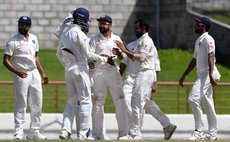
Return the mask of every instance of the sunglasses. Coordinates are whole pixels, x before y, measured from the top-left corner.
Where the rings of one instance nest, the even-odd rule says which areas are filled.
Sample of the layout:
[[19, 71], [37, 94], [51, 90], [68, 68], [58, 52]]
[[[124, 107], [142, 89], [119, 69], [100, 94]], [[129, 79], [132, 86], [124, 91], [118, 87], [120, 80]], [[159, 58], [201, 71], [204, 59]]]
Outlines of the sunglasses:
[[30, 25], [22, 23], [19, 23], [19, 27], [22, 28], [26, 28], [30, 27]]

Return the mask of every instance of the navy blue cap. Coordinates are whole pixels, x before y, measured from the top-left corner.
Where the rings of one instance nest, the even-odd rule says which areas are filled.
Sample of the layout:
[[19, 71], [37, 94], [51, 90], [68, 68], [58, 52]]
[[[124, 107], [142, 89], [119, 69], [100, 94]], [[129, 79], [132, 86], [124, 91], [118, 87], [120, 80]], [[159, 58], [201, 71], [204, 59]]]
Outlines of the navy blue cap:
[[199, 18], [194, 18], [195, 21], [203, 24], [207, 26], [208, 27], [212, 26], [211, 25], [211, 20], [209, 18], [205, 17], [201, 17]]
[[79, 17], [85, 18], [88, 22], [89, 20], [89, 11], [87, 9], [80, 7], [81, 8], [76, 8], [78, 9], [74, 10], [73, 15], [74, 20], [75, 19]]
[[110, 16], [106, 15], [102, 16], [96, 20], [99, 22], [104, 21], [106, 22], [111, 23], [112, 23], [112, 18]]
[[30, 25], [32, 24], [31, 19], [31, 18], [27, 16], [23, 16], [19, 18], [18, 23], [22, 23]]

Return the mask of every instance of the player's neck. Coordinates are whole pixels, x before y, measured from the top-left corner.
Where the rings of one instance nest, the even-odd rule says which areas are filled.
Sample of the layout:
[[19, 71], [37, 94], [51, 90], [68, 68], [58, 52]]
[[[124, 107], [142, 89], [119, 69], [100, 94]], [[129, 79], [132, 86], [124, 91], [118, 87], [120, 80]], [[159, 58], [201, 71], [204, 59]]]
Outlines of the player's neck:
[[109, 39], [111, 38], [111, 32], [109, 31], [105, 33], [103, 33], [104, 38]]

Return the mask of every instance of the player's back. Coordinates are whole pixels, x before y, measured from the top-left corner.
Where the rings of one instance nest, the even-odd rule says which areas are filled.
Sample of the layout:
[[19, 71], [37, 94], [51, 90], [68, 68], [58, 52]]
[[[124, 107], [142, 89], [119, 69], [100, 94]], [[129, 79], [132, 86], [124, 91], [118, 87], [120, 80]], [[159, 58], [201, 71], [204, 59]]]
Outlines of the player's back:
[[74, 57], [75, 56], [77, 64], [87, 65], [87, 59], [85, 51], [84, 53], [85, 49], [83, 49], [88, 47], [86, 47], [87, 41], [87, 36], [81, 31], [79, 26], [74, 24], [72, 25], [71, 25], [69, 29], [66, 30], [63, 34], [61, 38], [61, 41], [64, 47], [70, 49], [73, 53]]

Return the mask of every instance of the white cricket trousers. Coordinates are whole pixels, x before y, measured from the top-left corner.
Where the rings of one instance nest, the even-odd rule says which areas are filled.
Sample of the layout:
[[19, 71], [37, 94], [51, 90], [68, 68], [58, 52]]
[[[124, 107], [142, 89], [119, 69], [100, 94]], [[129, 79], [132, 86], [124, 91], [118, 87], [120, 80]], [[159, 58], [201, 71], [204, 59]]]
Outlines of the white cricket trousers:
[[194, 115], [195, 125], [195, 129], [202, 131], [204, 126], [202, 118], [202, 109], [200, 105], [201, 100], [203, 104], [204, 109], [205, 107], [208, 123], [209, 127], [208, 128], [209, 133], [213, 135], [214, 136], [216, 136], [217, 132], [217, 121], [216, 116], [213, 99], [213, 90], [212, 85], [211, 85], [208, 71], [204, 71], [206, 72], [198, 73], [198, 78], [194, 84], [191, 91], [189, 95], [188, 101], [192, 109], [193, 115]]
[[[74, 118], [77, 112], [75, 111], [77, 111], [76, 104], [77, 99], [77, 95], [75, 94], [74, 93], [72, 88], [70, 89], [68, 89], [71, 85], [69, 85], [71, 83], [67, 83], [65, 84], [69, 84], [65, 86], [67, 86], [67, 104], [66, 103], [65, 108], [63, 114], [62, 130], [65, 130], [69, 132], [70, 133], [72, 133], [72, 126]], [[69, 90], [71, 91], [68, 91]]]
[[[163, 128], [164, 128], [170, 125], [170, 121], [168, 117], [161, 111], [159, 107], [155, 102], [154, 100], [151, 100], [151, 90], [149, 94], [146, 98], [146, 104], [144, 106], [144, 110], [146, 110], [146, 112], [153, 116], [153, 117], [159, 121]], [[127, 76], [124, 82], [123, 86], [123, 90], [125, 98], [126, 106], [127, 104], [128, 112], [129, 124], [131, 124], [132, 117], [132, 113], [131, 102], [133, 88], [135, 80], [135, 76]], [[140, 123], [140, 130], [143, 125], [144, 112], [143, 110], [143, 114], [141, 114]]]
[[[92, 110], [92, 106], [90, 82], [89, 76], [88, 69], [86, 65], [76, 65], [72, 67], [65, 71], [66, 82], [68, 94], [71, 95], [73, 100], [68, 99], [68, 106], [64, 112], [63, 125], [67, 125], [69, 129], [70, 127], [71, 129], [71, 121], [74, 121], [70, 118], [73, 117], [71, 112], [76, 112], [79, 114], [75, 114], [75, 118], [77, 123], [78, 120], [79, 122], [79, 134], [84, 137], [86, 137], [87, 133], [90, 128], [91, 116]], [[78, 111], [76, 111], [76, 108], [78, 108]], [[78, 117], [76, 117], [76, 116], [80, 116]]]
[[103, 135], [103, 131], [104, 125], [103, 127], [104, 117], [104, 106], [105, 100], [107, 93], [107, 87], [109, 88], [113, 99], [113, 103], [115, 104], [116, 113], [116, 117], [118, 126], [118, 137], [121, 137], [127, 135], [128, 131], [128, 118], [127, 114], [126, 107], [124, 99], [124, 95], [122, 89], [122, 79], [120, 74], [118, 70], [116, 69], [111, 69], [105, 70], [101, 69], [103, 70], [95, 70], [94, 74], [93, 75], [94, 84], [93, 109], [92, 114], [93, 134], [96, 135]]
[[[143, 70], [138, 72], [135, 78], [133, 89], [133, 94], [131, 99], [132, 117], [132, 122], [130, 128], [130, 134], [132, 135], [136, 135], [141, 136], [140, 125], [141, 127], [141, 120], [143, 117], [144, 108], [159, 121], [162, 122], [164, 122], [160, 124], [164, 127], [166, 127], [166, 125], [169, 125], [169, 119], [162, 113], [157, 105], [152, 101], [150, 99], [151, 90], [153, 82], [156, 82], [156, 75], [155, 71], [151, 70]], [[153, 110], [156, 108], [158, 110]], [[145, 105], [148, 104], [150, 105]], [[160, 120], [163, 119], [165, 120]]]
[[35, 69], [31, 71], [27, 71], [28, 76], [26, 78], [22, 78], [20, 77], [15, 74], [13, 75], [14, 85], [15, 100], [14, 113], [14, 118], [15, 126], [14, 135], [19, 134], [23, 134], [23, 125], [25, 122], [25, 115], [27, 107], [27, 101], [28, 101], [30, 109], [30, 118], [31, 116], [30, 131], [32, 131], [39, 130], [41, 125], [41, 119], [42, 101], [43, 97], [42, 90], [42, 83], [40, 75], [37, 69]]

